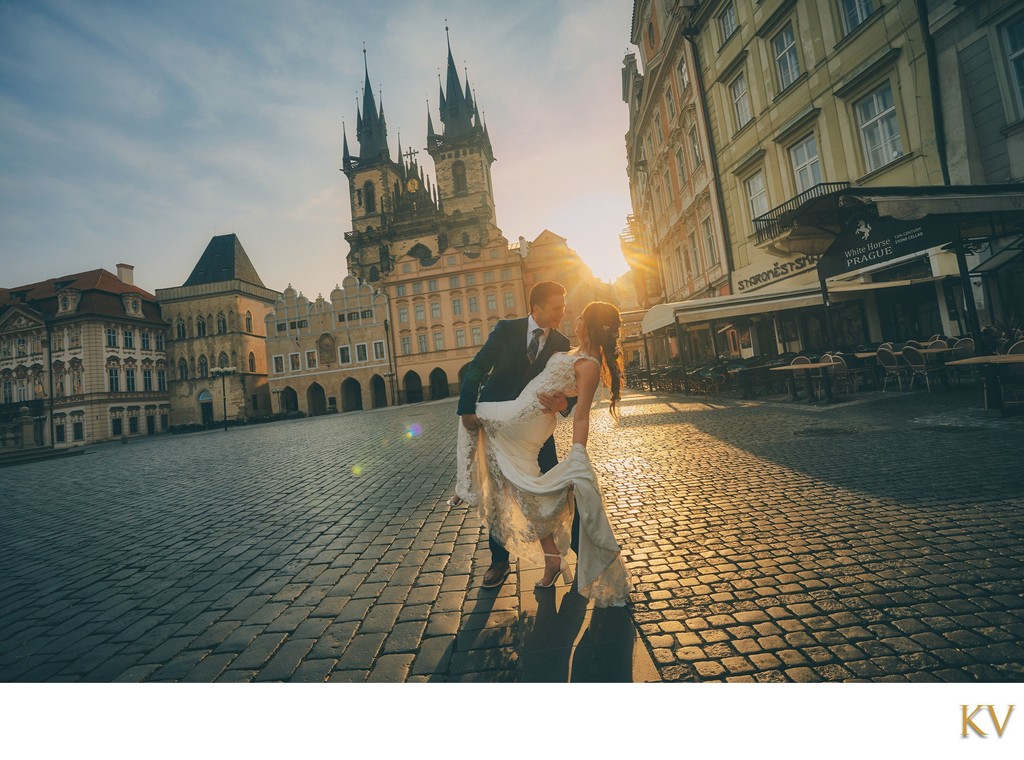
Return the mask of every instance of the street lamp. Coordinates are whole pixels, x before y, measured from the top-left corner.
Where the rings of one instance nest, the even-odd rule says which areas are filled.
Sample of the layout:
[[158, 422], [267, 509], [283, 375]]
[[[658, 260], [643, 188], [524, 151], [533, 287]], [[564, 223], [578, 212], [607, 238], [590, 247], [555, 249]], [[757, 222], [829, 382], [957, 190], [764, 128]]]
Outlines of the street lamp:
[[233, 367], [217, 367], [210, 370], [213, 377], [220, 376], [222, 381], [222, 393], [224, 424], [224, 429], [226, 433], [228, 429], [228, 423], [226, 403], [226, 376], [237, 373], [237, 368]]

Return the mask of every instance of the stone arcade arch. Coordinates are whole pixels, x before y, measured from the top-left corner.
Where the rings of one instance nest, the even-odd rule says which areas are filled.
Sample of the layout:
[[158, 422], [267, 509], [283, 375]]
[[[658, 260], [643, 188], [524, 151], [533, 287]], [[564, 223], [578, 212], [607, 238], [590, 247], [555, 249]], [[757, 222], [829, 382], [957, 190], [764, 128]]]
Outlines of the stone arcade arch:
[[204, 389], [198, 394], [197, 398], [200, 408], [202, 424], [206, 427], [210, 426], [214, 423], [213, 410], [213, 397], [209, 390]]
[[449, 390], [447, 374], [440, 368], [435, 368], [430, 375], [430, 396], [431, 400], [437, 400], [449, 397]]
[[418, 403], [424, 401], [422, 382], [418, 374], [414, 371], [410, 370], [403, 378], [403, 385], [405, 389], [405, 399], [406, 403]]
[[387, 406], [387, 398], [386, 387], [384, 379], [378, 375], [374, 375], [371, 379], [371, 398], [372, 408], [379, 408]]
[[289, 386], [282, 389], [280, 394], [281, 412], [288, 413], [298, 411], [298, 396], [296, 391]]
[[341, 411], [343, 412], [363, 410], [361, 384], [353, 378], [348, 378], [342, 383], [341, 390], [342, 404]]
[[324, 389], [319, 383], [313, 382], [306, 391], [307, 401], [307, 408], [310, 416], [314, 416], [326, 414], [327, 410], [326, 394]]

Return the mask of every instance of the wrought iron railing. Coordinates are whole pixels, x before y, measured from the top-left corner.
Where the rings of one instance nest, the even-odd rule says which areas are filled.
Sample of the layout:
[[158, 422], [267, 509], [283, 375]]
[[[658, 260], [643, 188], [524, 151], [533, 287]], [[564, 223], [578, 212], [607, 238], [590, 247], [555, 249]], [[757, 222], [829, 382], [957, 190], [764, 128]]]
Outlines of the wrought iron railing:
[[757, 245], [778, 237], [787, 231], [793, 226], [787, 215], [809, 199], [816, 198], [848, 188], [851, 184], [847, 182], [831, 182], [829, 183], [820, 183], [797, 195], [785, 203], [754, 219]]

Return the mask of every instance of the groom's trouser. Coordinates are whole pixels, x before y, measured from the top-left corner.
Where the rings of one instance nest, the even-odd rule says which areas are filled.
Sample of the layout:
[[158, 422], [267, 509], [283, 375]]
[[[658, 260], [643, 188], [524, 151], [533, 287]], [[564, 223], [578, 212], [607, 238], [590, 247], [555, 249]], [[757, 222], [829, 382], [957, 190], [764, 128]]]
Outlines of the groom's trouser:
[[[557, 463], [557, 455], [553, 437], [550, 437], [544, 444], [539, 452], [538, 461], [542, 473], [551, 470]], [[509, 562], [509, 552], [499, 543], [492, 533], [489, 537], [489, 544], [492, 564]], [[578, 511], [574, 511], [571, 529], [571, 541], [570, 548], [578, 554], [580, 523]]]

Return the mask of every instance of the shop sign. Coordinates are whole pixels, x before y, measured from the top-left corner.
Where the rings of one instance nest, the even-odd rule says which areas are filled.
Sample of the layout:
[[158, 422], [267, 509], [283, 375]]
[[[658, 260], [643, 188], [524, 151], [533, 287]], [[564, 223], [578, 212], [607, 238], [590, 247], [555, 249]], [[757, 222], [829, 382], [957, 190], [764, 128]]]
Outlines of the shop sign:
[[738, 278], [736, 282], [737, 292], [749, 292], [783, 280], [813, 268], [822, 256], [817, 254], [806, 254], [791, 260], [773, 262], [771, 266], [746, 277]]

